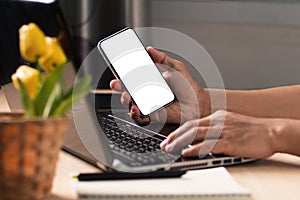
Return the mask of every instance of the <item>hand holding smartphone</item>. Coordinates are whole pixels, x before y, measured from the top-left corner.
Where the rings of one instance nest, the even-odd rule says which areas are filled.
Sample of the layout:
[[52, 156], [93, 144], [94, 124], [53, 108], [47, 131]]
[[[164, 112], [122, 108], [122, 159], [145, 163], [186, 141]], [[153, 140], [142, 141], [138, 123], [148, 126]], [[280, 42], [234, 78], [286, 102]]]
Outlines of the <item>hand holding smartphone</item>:
[[134, 30], [129, 28], [126, 28], [102, 40], [98, 44], [98, 48], [115, 77], [120, 80], [123, 86], [131, 96], [134, 102], [138, 107], [143, 115], [148, 115], [158, 110], [171, 103], [175, 100], [175, 96], [149, 55]]

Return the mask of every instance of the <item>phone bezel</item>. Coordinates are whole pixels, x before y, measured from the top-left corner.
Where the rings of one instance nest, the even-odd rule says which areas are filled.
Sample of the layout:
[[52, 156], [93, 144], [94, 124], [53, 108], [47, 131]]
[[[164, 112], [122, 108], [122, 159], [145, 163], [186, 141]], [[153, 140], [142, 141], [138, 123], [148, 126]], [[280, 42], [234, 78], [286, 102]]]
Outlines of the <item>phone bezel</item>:
[[[99, 41], [97, 46], [99, 51], [102, 56], [115, 77], [120, 81], [124, 89], [129, 93], [134, 104], [138, 106], [139, 109], [142, 116], [148, 116], [155, 112], [156, 112], [164, 108], [173, 103], [176, 99], [176, 97], [174, 93], [171, 89], [169, 85], [159, 70], [157, 66], [151, 57], [148, 53], [142, 42], [136, 33], [134, 29], [127, 27], [123, 29], [122, 29], [111, 35]], [[114, 68], [114, 67], [106, 55], [104, 51], [101, 46], [102, 43], [107, 40], [127, 30], [129, 30], [133, 31], [133, 32], [142, 45], [145, 51], [149, 56], [153, 63], [156, 69], [163, 79], [168, 86], [171, 92], [172, 92], [173, 98], [171, 101], [163, 105], [159, 108], [147, 114], [143, 113], [139, 107], [135, 102], [130, 92], [126, 87], [122, 80], [119, 76], [117, 72]]]

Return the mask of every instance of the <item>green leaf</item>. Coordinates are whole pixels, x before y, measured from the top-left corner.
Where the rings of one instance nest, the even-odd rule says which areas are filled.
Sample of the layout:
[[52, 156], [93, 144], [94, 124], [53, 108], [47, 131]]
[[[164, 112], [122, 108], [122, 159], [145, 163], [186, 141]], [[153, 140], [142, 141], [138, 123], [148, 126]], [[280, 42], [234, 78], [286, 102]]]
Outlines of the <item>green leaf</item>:
[[20, 87], [21, 95], [23, 106], [25, 112], [25, 116], [28, 117], [36, 116], [35, 115], [36, 111], [35, 110], [34, 102], [31, 100], [29, 96], [26, 88], [22, 81], [18, 78], [17, 80]]
[[61, 84], [55, 84], [55, 86], [54, 86], [50, 96], [49, 97], [45, 105], [44, 109], [43, 114], [42, 116], [46, 118], [49, 117], [50, 114], [52, 110], [56, 107], [58, 102], [62, 100], [62, 89], [60, 85]]
[[40, 116], [43, 115], [45, 107], [49, 99], [53, 92], [57, 92], [53, 89], [58, 82], [59, 82], [62, 77], [62, 72], [64, 68], [65, 65], [61, 65], [63, 66], [58, 67], [47, 76], [42, 85], [35, 99], [36, 114]]
[[85, 76], [76, 83], [72, 91], [73, 102], [74, 104], [76, 103], [82, 98], [89, 93], [91, 88], [90, 89], [90, 85], [92, 78], [89, 76]]
[[55, 116], [59, 115], [63, 115], [67, 113], [72, 107], [72, 103], [75, 102], [73, 103], [77, 102], [87, 94], [88, 94], [90, 90], [90, 86], [91, 78], [90, 76], [87, 76], [83, 78], [74, 86], [74, 88], [69, 90], [66, 94], [63, 99], [57, 107], [57, 108], [50, 114]]
[[72, 106], [72, 98], [69, 98], [65, 99], [61, 102], [60, 103], [53, 111], [51, 114], [51, 116], [58, 116], [66, 114], [71, 108]]

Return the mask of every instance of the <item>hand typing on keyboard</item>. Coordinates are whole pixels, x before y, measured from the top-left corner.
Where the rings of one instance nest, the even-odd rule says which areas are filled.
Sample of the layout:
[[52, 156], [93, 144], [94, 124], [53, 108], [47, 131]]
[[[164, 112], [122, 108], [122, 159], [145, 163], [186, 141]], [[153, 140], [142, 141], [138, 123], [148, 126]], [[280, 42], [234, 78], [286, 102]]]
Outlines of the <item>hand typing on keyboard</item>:
[[[180, 123], [189, 121], [169, 135], [167, 139], [161, 144], [161, 148], [171, 151], [187, 144], [192, 141], [194, 146], [183, 151], [183, 156], [197, 156], [204, 149], [207, 154], [209, 150], [214, 153], [223, 153], [228, 155], [255, 158], [262, 158], [270, 156], [275, 152], [280, 152], [300, 155], [300, 151], [298, 147], [299, 133], [300, 121], [291, 119], [300, 119], [300, 104], [298, 100], [300, 95], [299, 91], [300, 85], [294, 85], [283, 87], [278, 87], [261, 90], [253, 90], [249, 91], [237, 90], [205, 89], [199, 86], [194, 80], [183, 63], [171, 58], [165, 54], [152, 48], [148, 48], [147, 51], [158, 66], [164, 69], [163, 75], [173, 91], [177, 99], [174, 103], [150, 116], [152, 120], [162, 121], [166, 118], [166, 122], [173, 123]], [[211, 106], [220, 109], [224, 109], [224, 107], [219, 105], [219, 100], [214, 105], [210, 97], [218, 97], [224, 93], [226, 96], [226, 106], [232, 112], [219, 111], [215, 114], [211, 114]], [[131, 99], [128, 93], [123, 90], [119, 81], [113, 80], [110, 85], [112, 89], [123, 92], [121, 102], [127, 106], [131, 106]], [[136, 106], [132, 105], [130, 108], [131, 117], [138, 123], [148, 119], [140, 118], [140, 112]], [[210, 123], [215, 116], [216, 122]], [[208, 135], [208, 130], [211, 130], [212, 135]], [[213, 132], [219, 132], [215, 135]], [[207, 145], [211, 147], [207, 149]], [[279, 137], [282, 135], [286, 137]]]

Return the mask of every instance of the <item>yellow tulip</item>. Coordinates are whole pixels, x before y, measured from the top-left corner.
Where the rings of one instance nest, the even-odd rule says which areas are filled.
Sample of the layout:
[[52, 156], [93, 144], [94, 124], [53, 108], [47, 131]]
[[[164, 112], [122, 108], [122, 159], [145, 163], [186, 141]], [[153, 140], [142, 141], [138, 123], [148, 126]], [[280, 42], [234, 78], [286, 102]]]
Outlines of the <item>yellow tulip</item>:
[[30, 23], [27, 25], [23, 25], [19, 30], [20, 50], [21, 55], [26, 61], [31, 62], [33, 63], [37, 61], [38, 57], [42, 56], [46, 51], [46, 46], [45, 35], [38, 26], [34, 23]]
[[36, 69], [25, 65], [21, 65], [17, 70], [16, 73], [11, 76], [14, 85], [19, 91], [20, 89], [18, 79], [23, 83], [30, 98], [33, 99], [36, 97], [39, 86], [39, 71]]
[[60, 66], [66, 62], [67, 60], [66, 56], [62, 48], [59, 43], [59, 42], [56, 38], [46, 37], [46, 42], [47, 50], [45, 54], [41, 57], [39, 59], [39, 64], [44, 71], [49, 72], [53, 71], [56, 67]]

